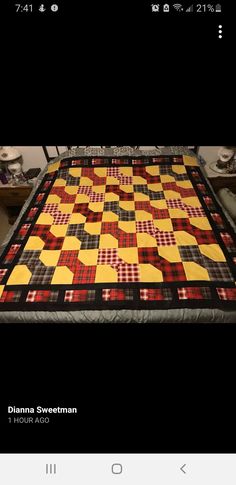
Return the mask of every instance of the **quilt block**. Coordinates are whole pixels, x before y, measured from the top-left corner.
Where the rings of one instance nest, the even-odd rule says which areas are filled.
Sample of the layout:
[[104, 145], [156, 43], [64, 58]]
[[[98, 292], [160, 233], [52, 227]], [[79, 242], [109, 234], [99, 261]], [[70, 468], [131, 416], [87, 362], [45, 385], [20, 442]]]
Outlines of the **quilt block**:
[[209, 307], [236, 308], [236, 237], [203, 176], [196, 159], [188, 156], [154, 157], [121, 157], [117, 158], [95, 157], [71, 158], [49, 165], [48, 170], [11, 240], [0, 258], [0, 310], [68, 309], [145, 308]]

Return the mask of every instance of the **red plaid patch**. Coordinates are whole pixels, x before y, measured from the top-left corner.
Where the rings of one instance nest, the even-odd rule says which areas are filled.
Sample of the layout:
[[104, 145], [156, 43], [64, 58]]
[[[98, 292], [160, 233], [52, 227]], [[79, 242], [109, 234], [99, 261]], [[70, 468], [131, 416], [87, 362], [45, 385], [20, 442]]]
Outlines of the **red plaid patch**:
[[91, 193], [90, 198], [90, 202], [103, 202], [105, 199], [105, 194], [103, 193]]
[[156, 237], [157, 245], [160, 246], [169, 246], [176, 245], [176, 242], [175, 237], [173, 232], [169, 231], [156, 231]]
[[160, 259], [157, 248], [153, 248], [149, 247], [151, 248], [138, 248], [138, 253], [139, 263], [142, 264], [151, 264], [156, 267], [159, 267], [160, 265]]
[[94, 212], [88, 209], [87, 218], [86, 217], [86, 222], [100, 222], [102, 221], [103, 213], [104, 212]]
[[216, 211], [215, 205], [214, 204], [212, 200], [209, 196], [203, 196], [203, 198], [207, 206], [210, 211]]
[[107, 170], [107, 176], [112, 176], [118, 178], [118, 177], [120, 174], [120, 168], [118, 167], [108, 167]]
[[170, 199], [166, 201], [167, 203], [167, 207], [169, 208], [171, 208], [176, 209], [174, 208], [180, 209], [184, 209], [184, 205], [182, 201], [179, 199]]
[[176, 184], [176, 182], [170, 182], [166, 183], [162, 183], [163, 190], [169, 190], [177, 192], [180, 192], [180, 186], [179, 188]]
[[225, 232], [221, 232], [221, 237], [224, 243], [228, 249], [229, 250], [236, 250], [235, 244], [232, 238], [229, 233]]
[[74, 204], [73, 213], [79, 213], [85, 216], [87, 216], [89, 213], [90, 212], [88, 208], [88, 203], [85, 203], [81, 204]]
[[49, 232], [46, 237], [45, 240], [44, 250], [58, 250], [62, 248], [64, 241], [64, 237], [58, 237], [58, 238], [54, 236]]
[[206, 193], [206, 188], [204, 184], [197, 184], [197, 187], [200, 193], [202, 194], [206, 194], [207, 192]]
[[132, 177], [124, 176], [119, 176], [119, 181], [120, 185], [131, 185], [133, 180], [133, 178]]
[[178, 288], [177, 290], [179, 299], [181, 300], [190, 299], [211, 299], [211, 293], [209, 288], [205, 287], [186, 287], [182, 288]]
[[95, 290], [66, 290], [64, 300], [66, 302], [81, 302], [94, 301], [95, 299]]
[[179, 218], [172, 218], [171, 221], [173, 226], [173, 230], [176, 231], [185, 231], [189, 233], [190, 235], [192, 232], [192, 226], [190, 223], [189, 219]]
[[224, 228], [224, 223], [221, 217], [218, 213], [211, 213], [211, 215], [214, 221], [217, 225], [218, 228]]
[[77, 263], [78, 265], [78, 257], [79, 251], [77, 250], [62, 250], [57, 264], [59, 266], [66, 266], [73, 272], [76, 265]]
[[160, 268], [163, 274], [163, 278], [165, 282], [182, 281], [186, 281], [186, 275], [182, 263], [170, 263], [162, 258], [161, 257]]
[[127, 233], [121, 230], [119, 231], [118, 240], [118, 245], [120, 248], [127, 247], [137, 247], [137, 238], [136, 233]]
[[102, 299], [105, 301], [120, 301], [133, 300], [133, 290], [131, 289], [118, 289], [114, 288], [116, 289], [103, 289], [102, 292]]
[[37, 213], [39, 209], [36, 207], [32, 208], [31, 208], [29, 212], [27, 217], [27, 221], [31, 221], [35, 216]]
[[15, 257], [21, 246], [22, 245], [15, 244], [17, 245], [11, 245], [10, 248], [5, 257], [4, 260], [5, 263], [10, 263]]
[[9, 302], [18, 302], [20, 298], [21, 294], [21, 291], [4, 291], [0, 299], [0, 303]]
[[153, 221], [137, 221], [136, 224], [136, 232], [139, 233], [147, 233], [155, 236], [156, 229], [154, 225]]
[[20, 229], [17, 237], [20, 239], [22, 239], [26, 236], [28, 231], [31, 226], [30, 224], [23, 224]]
[[53, 214], [58, 212], [58, 204], [54, 203], [52, 204], [45, 204], [42, 209], [42, 212], [45, 213], [50, 213], [52, 216]]
[[101, 230], [101, 234], [110, 234], [114, 236], [116, 239], [118, 236], [118, 221], [113, 221], [115, 222], [102, 222]]
[[150, 288], [148, 289], [141, 289], [140, 292], [140, 299], [144, 301], [148, 301], [165, 300], [172, 300], [172, 293], [170, 289], [154, 289]]
[[6, 269], [0, 269], [0, 282], [1, 282], [8, 270]]
[[198, 244], [208, 244], [217, 243], [217, 241], [214, 235], [213, 231], [207, 230], [201, 230], [193, 226], [191, 226], [192, 228], [191, 232], [192, 234], [196, 239]]
[[179, 187], [179, 192], [181, 196], [181, 197], [185, 198], [183, 197], [196, 197], [196, 193], [194, 189], [189, 188], [185, 188]]
[[118, 255], [118, 250], [116, 249], [100, 249], [98, 255], [98, 259], [97, 264], [100, 265], [114, 265], [121, 264], [122, 262]]
[[30, 291], [29, 291], [26, 298], [26, 302], [48, 302], [57, 301], [58, 295], [58, 291], [44, 290], [32, 290]]
[[153, 219], [165, 219], [170, 218], [170, 215], [168, 210], [166, 209], [160, 210], [162, 209], [157, 209], [151, 206], [149, 212], [151, 212], [153, 216]]
[[45, 195], [44, 193], [39, 193], [37, 197], [36, 198], [36, 203], [40, 203], [43, 199]]
[[88, 186], [79, 186], [77, 192], [79, 194], [81, 194], [90, 195], [92, 191], [92, 187]]
[[185, 205], [184, 209], [187, 213], [189, 217], [206, 217], [206, 215], [203, 209], [201, 208], [194, 208]]
[[236, 288], [217, 288], [217, 292], [221, 300], [236, 300]]
[[58, 213], [54, 213], [53, 216], [54, 221], [53, 221], [55, 225], [63, 225], [68, 224], [71, 218], [71, 214], [63, 214], [60, 212], [56, 212]]
[[97, 266], [85, 266], [81, 263], [77, 264], [73, 271], [74, 273], [73, 284], [87, 284], [94, 283], [95, 281], [96, 272]]
[[140, 279], [139, 266], [138, 264], [122, 264], [117, 267], [118, 275], [118, 282], [139, 282]]

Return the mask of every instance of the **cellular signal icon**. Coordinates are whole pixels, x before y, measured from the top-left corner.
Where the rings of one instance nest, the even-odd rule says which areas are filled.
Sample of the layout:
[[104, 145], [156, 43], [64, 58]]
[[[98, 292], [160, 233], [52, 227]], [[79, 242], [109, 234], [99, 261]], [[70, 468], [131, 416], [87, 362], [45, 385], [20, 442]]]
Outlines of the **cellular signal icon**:
[[186, 9], [186, 12], [193, 12], [193, 5], [190, 6], [190, 7]]
[[183, 8], [181, 4], [174, 4], [173, 7], [178, 11], [183, 11]]

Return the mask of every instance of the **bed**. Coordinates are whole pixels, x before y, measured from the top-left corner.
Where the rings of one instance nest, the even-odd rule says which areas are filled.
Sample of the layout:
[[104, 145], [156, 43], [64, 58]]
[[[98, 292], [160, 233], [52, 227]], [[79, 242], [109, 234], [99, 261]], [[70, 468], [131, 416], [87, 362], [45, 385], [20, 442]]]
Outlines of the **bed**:
[[225, 212], [212, 191], [196, 154], [184, 147], [166, 147], [149, 150], [140, 150], [127, 147], [107, 148], [88, 148], [69, 150], [49, 163], [41, 173], [35, 188], [2, 246], [0, 260], [0, 319], [1, 323], [14, 322], [96, 323], [208, 323], [236, 323], [236, 243], [235, 226]]

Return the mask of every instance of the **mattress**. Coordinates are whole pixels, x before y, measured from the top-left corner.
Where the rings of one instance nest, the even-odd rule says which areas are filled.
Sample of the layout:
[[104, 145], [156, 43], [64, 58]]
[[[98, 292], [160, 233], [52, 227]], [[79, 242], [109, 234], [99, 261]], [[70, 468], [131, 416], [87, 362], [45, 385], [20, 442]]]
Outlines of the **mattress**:
[[235, 234], [206, 180], [195, 156], [191, 154], [136, 154], [96, 155], [83, 153], [59, 159], [50, 164], [41, 175], [41, 179], [6, 242], [0, 259], [0, 317], [2, 322], [14, 321], [33, 322], [141, 322], [234, 322], [236, 314], [236, 243]]

